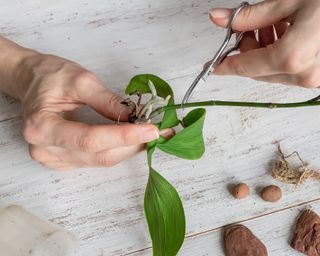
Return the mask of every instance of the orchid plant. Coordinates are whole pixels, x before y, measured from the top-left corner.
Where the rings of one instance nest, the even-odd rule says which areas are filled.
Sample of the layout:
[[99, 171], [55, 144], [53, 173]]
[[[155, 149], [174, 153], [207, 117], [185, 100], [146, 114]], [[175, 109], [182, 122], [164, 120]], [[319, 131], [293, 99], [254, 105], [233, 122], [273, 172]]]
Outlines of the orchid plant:
[[[181, 106], [181, 104], [175, 104], [173, 91], [169, 85], [163, 80], [155, 75], [147, 74], [142, 74], [132, 78], [127, 87], [125, 92], [129, 95], [135, 95], [139, 98], [136, 102], [131, 99], [127, 99], [123, 103], [131, 108], [132, 112], [129, 117], [130, 122], [135, 123], [151, 123], [152, 119], [163, 113], [162, 120], [156, 124], [159, 130], [181, 126], [183, 129], [170, 139], [165, 138], [160, 136], [157, 140], [147, 144], [147, 159], [149, 171], [149, 177], [145, 192], [144, 203], [145, 216], [147, 221], [152, 242], [153, 252], [153, 256], [175, 256], [181, 248], [185, 237], [186, 223], [183, 205], [178, 193], [174, 187], [152, 167], [152, 156], [155, 150], [158, 149], [166, 153], [177, 157], [191, 160], [198, 159], [203, 155], [205, 149], [202, 130], [204, 123], [206, 111], [204, 108], [197, 108], [194, 107], [217, 106], [229, 106], [275, 108], [283, 108], [313, 106], [320, 106], [320, 96], [310, 100], [296, 103], [266, 103], [246, 102], [224, 101], [209, 101], [188, 103]], [[182, 120], [179, 120], [176, 110], [181, 108], [195, 108], [186, 115]], [[151, 94], [151, 98], [146, 103], [142, 105], [141, 100], [144, 94]]]

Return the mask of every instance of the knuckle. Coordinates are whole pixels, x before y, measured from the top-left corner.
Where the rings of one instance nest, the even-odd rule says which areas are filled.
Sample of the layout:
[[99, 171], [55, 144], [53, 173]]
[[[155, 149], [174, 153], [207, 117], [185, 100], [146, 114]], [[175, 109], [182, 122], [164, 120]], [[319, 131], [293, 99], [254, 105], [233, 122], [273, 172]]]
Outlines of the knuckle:
[[245, 76], [247, 75], [247, 71], [245, 67], [245, 65], [241, 64], [238, 60], [237, 58], [232, 58], [232, 56], [229, 60], [229, 65], [230, 69], [234, 71], [235, 75], [240, 76]]
[[310, 88], [315, 88], [320, 86], [320, 77], [317, 72], [313, 72], [311, 73], [306, 75], [302, 77], [300, 83], [303, 87]]
[[253, 11], [253, 7], [249, 5], [250, 6], [248, 6], [244, 8], [243, 9], [240, 13], [242, 19], [245, 20], [249, 20], [247, 19], [251, 20], [253, 17], [254, 12]]
[[108, 103], [107, 101], [109, 107], [112, 109], [117, 109], [115, 108], [119, 106], [121, 101], [123, 101], [123, 97], [122, 99], [119, 95], [115, 94], [110, 95], [107, 99]]
[[78, 141], [78, 145], [80, 150], [85, 152], [94, 151], [98, 150], [99, 148], [99, 141], [97, 137], [98, 136], [94, 136], [93, 132], [89, 131], [91, 132], [87, 131], [83, 136], [82, 135]]
[[128, 146], [132, 144], [133, 144], [133, 139], [130, 132], [128, 130], [124, 129], [123, 129], [120, 134], [121, 139], [122, 143], [124, 146]]
[[43, 150], [39, 148], [34, 146], [30, 146], [29, 149], [29, 153], [31, 158], [36, 161], [39, 162], [44, 162], [48, 159], [46, 159], [46, 155], [44, 151]]
[[116, 161], [115, 157], [109, 152], [103, 152], [105, 153], [97, 154], [97, 162], [99, 166], [111, 167], [116, 165], [119, 162], [117, 161]]
[[24, 138], [28, 143], [38, 145], [42, 143], [43, 141], [44, 129], [44, 125], [43, 123], [38, 121], [38, 117], [35, 115], [31, 117], [26, 119], [24, 122], [22, 130], [22, 134]]
[[31, 144], [38, 144], [36, 143], [35, 143], [37, 139], [37, 135], [36, 128], [31, 124], [27, 121], [25, 121], [25, 122], [22, 129], [23, 139], [24, 137], [25, 141]]
[[91, 86], [95, 84], [99, 84], [99, 83], [96, 77], [91, 72], [86, 70], [83, 70], [79, 72], [79, 73], [75, 78], [75, 85], [77, 88], [78, 89], [83, 90], [83, 89], [87, 90], [89, 85]]
[[286, 56], [282, 59], [282, 67], [284, 71], [290, 74], [295, 74], [300, 72], [303, 70], [303, 66], [304, 60], [303, 56], [299, 50], [293, 50]]

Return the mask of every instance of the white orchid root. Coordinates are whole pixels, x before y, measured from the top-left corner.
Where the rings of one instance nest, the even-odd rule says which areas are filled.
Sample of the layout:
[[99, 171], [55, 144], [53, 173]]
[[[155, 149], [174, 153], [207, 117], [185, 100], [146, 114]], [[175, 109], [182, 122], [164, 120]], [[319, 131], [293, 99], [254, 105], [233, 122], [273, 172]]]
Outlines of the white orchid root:
[[135, 102], [129, 98], [125, 100], [121, 103], [132, 109], [132, 113], [129, 116], [129, 122], [138, 124], [141, 123], [150, 123], [151, 121], [150, 116], [153, 111], [158, 108], [161, 107], [167, 106], [171, 96], [169, 95], [165, 98], [158, 96], [156, 89], [152, 81], [150, 80], [149, 79], [148, 84], [151, 93], [151, 97], [149, 101], [148, 101], [143, 105], [141, 102], [142, 95], [138, 91], [132, 94], [138, 96], [138, 98], [137, 102]]

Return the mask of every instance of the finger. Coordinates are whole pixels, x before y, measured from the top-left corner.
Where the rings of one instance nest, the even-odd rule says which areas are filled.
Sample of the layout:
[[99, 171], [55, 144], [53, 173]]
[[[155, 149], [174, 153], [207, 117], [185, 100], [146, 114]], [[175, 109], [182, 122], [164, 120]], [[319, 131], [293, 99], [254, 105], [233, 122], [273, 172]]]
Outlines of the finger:
[[59, 171], [69, 171], [81, 168], [82, 167], [71, 164], [67, 163], [53, 162], [49, 162], [45, 163], [40, 163], [44, 166], [52, 170]]
[[176, 134], [175, 130], [171, 128], [166, 128], [168, 129], [164, 129], [160, 131], [160, 135], [168, 140], [175, 136]]
[[124, 147], [117, 148], [109, 150], [104, 150], [96, 153], [92, 153], [72, 151], [65, 149], [57, 147], [45, 147], [30, 145], [30, 154], [33, 159], [50, 168], [57, 169], [72, 169], [76, 167], [110, 167], [115, 165], [135, 155], [145, 149], [145, 145], [141, 145]]
[[48, 148], [44, 147], [37, 146], [29, 144], [29, 152], [32, 159], [38, 162], [46, 167], [50, 169], [62, 171], [70, 170], [75, 169], [81, 167], [73, 163], [69, 163], [64, 161], [60, 156], [68, 156], [70, 152], [64, 152], [64, 154], [55, 154], [51, 152]]
[[262, 47], [265, 47], [269, 45], [274, 43], [275, 41], [275, 37], [274, 30], [273, 26], [269, 26], [261, 29], [259, 29], [259, 41]]
[[89, 166], [104, 167], [110, 167], [115, 165], [119, 163], [132, 157], [145, 149], [145, 145], [136, 145], [138, 146], [122, 147], [104, 151], [97, 153], [90, 159], [87, 160], [89, 160], [88, 164]]
[[289, 26], [287, 22], [278, 22], [280, 23], [276, 23], [274, 26], [277, 36], [278, 39], [282, 38], [282, 37], [285, 33], [287, 31], [288, 27]]
[[[90, 153], [74, 151], [70, 151], [66, 149], [58, 147], [47, 147], [32, 145], [29, 146], [29, 151], [32, 158], [42, 164], [51, 169], [60, 170], [69, 170], [78, 168], [83, 167], [91, 167], [112, 166], [118, 163], [131, 157], [145, 149], [145, 145], [141, 144], [141, 145], [132, 146], [116, 148], [114, 149], [101, 151], [96, 153]], [[175, 134], [174, 130], [170, 128], [161, 131], [160, 135], [168, 139], [172, 138]]]
[[[272, 25], [286, 18], [296, 11], [299, 6], [299, 1], [280, 1], [273, 0], [269, 1], [263, 1], [243, 8], [238, 15], [235, 20], [233, 24], [233, 29], [240, 31], [247, 31], [254, 30]], [[224, 27], [228, 26], [228, 21], [232, 13], [233, 9], [223, 8], [216, 8], [211, 10], [209, 14], [211, 19], [216, 25]]]
[[[59, 155], [53, 153], [47, 149], [48, 147], [39, 146], [31, 144], [29, 144], [29, 153], [31, 158], [36, 161], [42, 164], [50, 162], [65, 163], [64, 159], [60, 158]], [[61, 156], [66, 157], [70, 154], [61, 154]]]
[[288, 74], [278, 74], [276, 75], [266, 76], [254, 77], [253, 79], [258, 81], [262, 81], [270, 83], [277, 83], [287, 85], [298, 85], [299, 82], [298, 81], [297, 76], [292, 75]]
[[78, 122], [68, 121], [55, 114], [49, 113], [45, 113], [45, 114], [34, 117], [26, 122], [24, 130], [24, 137], [30, 144], [46, 146], [55, 146], [77, 151], [94, 152], [117, 147], [142, 144], [157, 139], [159, 136], [159, 132], [156, 126], [149, 124], [141, 124], [137, 125], [133, 124], [111, 125], [90, 125]]
[[36, 161], [50, 169], [62, 171], [70, 170], [79, 168], [84, 166], [82, 159], [78, 160], [76, 160], [73, 156], [73, 152], [68, 151], [68, 150], [56, 147], [45, 147], [33, 145], [29, 144], [29, 152], [32, 159]]
[[113, 93], [109, 90], [105, 88], [102, 84], [94, 75], [90, 73], [86, 74], [82, 79], [79, 79], [77, 87], [77, 92], [78, 100], [88, 105], [101, 114], [106, 117], [110, 118], [114, 120], [118, 120], [120, 114], [120, 120], [127, 122], [128, 116], [131, 112], [129, 108], [122, 104], [123, 98]]
[[212, 61], [207, 61], [203, 66], [203, 70], [204, 70], [208, 68], [211, 62]]
[[[257, 49], [261, 47], [259, 43], [256, 39], [255, 32], [253, 31], [249, 31], [245, 33], [242, 40], [240, 41], [239, 48], [240, 52], [248, 52], [246, 51]], [[203, 69], [205, 69], [209, 66], [210, 62], [211, 61], [209, 61], [204, 64]]]
[[299, 80], [298, 85], [308, 88], [316, 88], [320, 87], [320, 66], [317, 65], [312, 68], [299, 74]]
[[[90, 153], [75, 151], [71, 151], [67, 149], [58, 147], [48, 147], [32, 145], [29, 145], [29, 152], [31, 157], [35, 160], [45, 165], [50, 168], [57, 169], [71, 169], [82, 166], [82, 167], [87, 166], [91, 167], [94, 166], [110, 166], [120, 162], [131, 157], [136, 154], [145, 149], [145, 145], [143, 144], [134, 146], [122, 147], [109, 150], [106, 150], [95, 153]], [[168, 139], [172, 138], [175, 134], [174, 129], [168, 128], [160, 131], [160, 135]]]
[[311, 45], [308, 49], [303, 48], [299, 49], [292, 48], [291, 44], [288, 44], [290, 37], [287, 36], [282, 39], [267, 47], [257, 49], [234, 55], [228, 57], [220, 64], [215, 68], [214, 73], [218, 75], [234, 75], [246, 77], [254, 77], [267, 76], [285, 73], [292, 74], [298, 74], [313, 67], [315, 63], [315, 57], [314, 50]]
[[159, 137], [159, 130], [153, 125], [136, 125], [132, 124], [114, 125], [95, 125], [91, 126], [69, 121], [63, 121], [53, 127], [51, 135], [52, 140], [47, 145], [54, 145], [72, 150], [90, 152], [94, 152], [117, 147], [135, 145], [146, 143], [154, 140]]
[[245, 33], [244, 36], [239, 45], [239, 48], [240, 52], [246, 52], [252, 50], [257, 49], [261, 47], [259, 43], [256, 38], [255, 32], [253, 31], [249, 31]]
[[281, 74], [270, 76], [260, 77], [256, 77], [254, 78], [255, 80], [264, 81], [272, 83], [280, 83], [288, 85], [295, 85], [304, 87], [309, 88], [316, 88], [320, 86], [320, 67], [316, 66], [314, 66], [314, 67], [303, 72], [299, 74], [294, 75], [286, 74]]
[[214, 73], [218, 75], [234, 75], [248, 77], [267, 76], [276, 74], [283, 73], [280, 68], [276, 58], [274, 56], [276, 52], [271, 46], [267, 48], [261, 48], [230, 56], [228, 57], [220, 64], [215, 68]]

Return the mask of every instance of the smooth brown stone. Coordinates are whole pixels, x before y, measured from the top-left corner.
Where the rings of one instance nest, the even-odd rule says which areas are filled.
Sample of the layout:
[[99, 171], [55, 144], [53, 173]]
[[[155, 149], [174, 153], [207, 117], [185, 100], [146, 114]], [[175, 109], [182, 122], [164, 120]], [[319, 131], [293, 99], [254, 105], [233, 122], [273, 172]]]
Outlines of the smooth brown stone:
[[238, 224], [239, 225], [234, 225], [227, 227], [224, 231], [224, 238], [225, 256], [268, 256], [267, 250], [264, 244], [246, 227]]

